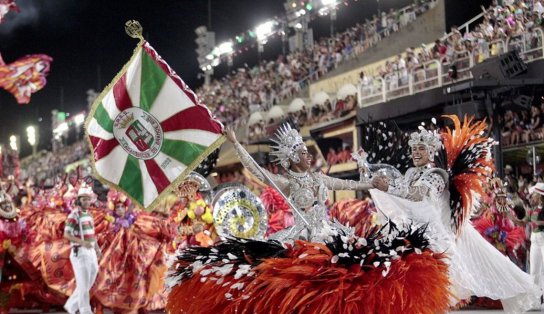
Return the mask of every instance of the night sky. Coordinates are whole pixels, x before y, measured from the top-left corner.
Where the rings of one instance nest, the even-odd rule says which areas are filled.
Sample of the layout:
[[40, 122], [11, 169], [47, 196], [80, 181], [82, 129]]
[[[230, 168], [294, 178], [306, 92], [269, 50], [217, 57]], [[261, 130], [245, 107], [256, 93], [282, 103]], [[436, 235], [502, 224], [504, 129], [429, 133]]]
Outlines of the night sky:
[[[75, 113], [86, 108], [86, 90], [92, 88], [101, 91], [128, 60], [137, 42], [124, 33], [124, 22], [130, 19], [137, 19], [144, 27], [144, 36], [159, 53], [193, 89], [204, 83], [197, 78], [198, 70], [194, 29], [200, 25], [208, 25], [208, 0], [179, 1], [159, 0], [155, 1], [129, 0], [16, 0], [17, 5], [22, 9], [20, 13], [9, 12], [4, 23], [0, 25], [0, 51], [5, 62], [9, 63], [27, 54], [44, 53], [54, 58], [46, 87], [33, 95], [29, 105], [18, 105], [12, 95], [0, 88], [0, 143], [7, 143], [10, 134], [20, 134], [22, 141], [22, 155], [29, 154], [30, 148], [26, 142], [25, 128], [30, 124], [38, 125], [41, 133], [40, 148], [48, 148], [50, 144], [50, 111], [54, 109]], [[216, 32], [216, 42], [220, 43], [269, 19], [284, 12], [283, 0], [212, 0], [212, 30]], [[342, 31], [378, 11], [378, 2], [374, 0], [346, 0], [339, 8], [335, 29]], [[448, 0], [448, 23], [461, 23], [456, 20], [464, 21], [478, 13], [478, 3], [487, 1]], [[310, 25], [314, 30], [314, 39], [329, 35], [330, 17], [322, 17], [314, 20]], [[244, 64], [254, 65], [257, 60], [257, 48], [252, 48], [234, 59], [234, 69]], [[281, 40], [272, 38], [265, 47], [263, 59], [274, 59], [281, 51]], [[379, 0], [381, 10], [387, 10], [391, 7], [400, 8], [412, 2], [408, 0]], [[226, 64], [218, 67], [216, 73], [220, 77], [227, 72]]]

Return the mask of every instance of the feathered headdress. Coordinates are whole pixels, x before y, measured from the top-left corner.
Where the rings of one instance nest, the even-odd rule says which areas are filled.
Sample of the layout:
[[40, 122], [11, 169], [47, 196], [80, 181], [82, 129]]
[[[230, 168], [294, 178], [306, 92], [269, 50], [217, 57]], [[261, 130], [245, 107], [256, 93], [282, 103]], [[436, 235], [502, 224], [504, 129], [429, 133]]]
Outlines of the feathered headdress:
[[108, 206], [109, 210], [114, 210], [117, 204], [121, 204], [128, 208], [131, 204], [131, 200], [123, 193], [112, 188], [111, 187], [107, 194]]
[[490, 185], [494, 194], [496, 196], [506, 197], [507, 195], [506, 188], [504, 185], [504, 184], [500, 178], [496, 177], [491, 180]]
[[492, 193], [495, 207], [498, 212], [507, 212], [514, 207], [514, 205], [511, 198], [507, 192], [506, 188], [504, 184], [500, 178], [497, 177], [491, 180], [490, 185], [492, 189]]
[[279, 127], [276, 133], [277, 139], [271, 139], [277, 145], [272, 146], [273, 150], [270, 154], [276, 158], [272, 162], [277, 162], [286, 169], [288, 169], [290, 165], [291, 161], [295, 163], [300, 162], [300, 158], [298, 154], [301, 149], [306, 148], [302, 138], [296, 129], [291, 128], [291, 126], [287, 123], [286, 123]]
[[423, 126], [419, 126], [419, 132], [415, 132], [411, 133], [410, 138], [408, 142], [409, 146], [412, 147], [416, 145], [425, 145], [429, 154], [429, 160], [433, 162], [436, 152], [442, 145], [439, 134], [435, 132], [426, 130]]

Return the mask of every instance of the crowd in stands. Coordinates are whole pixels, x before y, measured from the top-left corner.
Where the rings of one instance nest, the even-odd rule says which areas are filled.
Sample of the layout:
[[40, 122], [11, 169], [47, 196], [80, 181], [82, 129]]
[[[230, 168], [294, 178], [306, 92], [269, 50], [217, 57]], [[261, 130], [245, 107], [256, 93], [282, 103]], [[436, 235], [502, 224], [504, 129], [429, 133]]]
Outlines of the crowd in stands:
[[268, 137], [273, 134], [279, 124], [285, 120], [291, 121], [299, 127], [309, 126], [333, 120], [345, 116], [354, 110], [357, 105], [357, 99], [356, 95], [347, 95], [344, 99], [332, 100], [334, 101], [328, 100], [321, 104], [315, 104], [308, 108], [304, 107], [300, 110], [288, 113], [283, 117], [276, 119], [260, 120], [248, 126], [248, 130], [247, 137], [249, 142], [256, 141]]
[[537, 183], [544, 182], [544, 178], [542, 174], [542, 169], [537, 168], [537, 172], [536, 175], [532, 173], [532, 166], [524, 168], [522, 167], [516, 167], [515, 169], [510, 165], [506, 165], [504, 169], [504, 177], [503, 181], [507, 187], [507, 191], [511, 194], [513, 198], [519, 198], [527, 204], [530, 194], [529, 189]]
[[201, 99], [224, 124], [234, 124], [246, 118], [251, 112], [264, 111], [286, 99], [290, 98], [307, 85], [309, 81], [316, 80], [337, 67], [343, 62], [358, 56], [381, 40], [416, 19], [417, 16], [428, 10], [434, 2], [430, 0], [421, 0], [410, 8], [402, 12], [393, 10], [376, 15], [362, 23], [358, 24], [342, 33], [338, 33], [333, 37], [319, 39], [314, 44], [313, 51], [295, 51], [285, 56], [281, 55], [274, 61], [263, 61], [253, 67], [246, 66], [235, 71], [220, 79], [214, 79], [209, 85], [205, 85], [195, 90]]
[[[20, 180], [24, 181], [31, 178], [37, 183], [41, 184], [50, 185], [54, 182], [50, 181], [65, 173], [66, 166], [82, 160], [89, 160], [90, 149], [88, 145], [83, 139], [71, 145], [67, 146], [61, 148], [55, 152], [47, 151], [43, 150], [36, 154], [36, 156], [30, 156], [21, 160], [20, 166], [21, 168]], [[44, 180], [49, 182], [43, 182]]]
[[[394, 90], [400, 86], [407, 85], [411, 74], [415, 82], [425, 79], [426, 75], [421, 65], [432, 60], [437, 60], [448, 71], [452, 66], [459, 67], [461, 62], [467, 62], [464, 66], [468, 66], [470, 60], [474, 64], [505, 51], [507, 44], [509, 49], [519, 49], [523, 46], [526, 51], [542, 46], [540, 31], [544, 22], [544, 6], [541, 0], [528, 1], [516, 0], [493, 0], [491, 5], [488, 9], [482, 8], [484, 12], [481, 23], [475, 26], [471, 31], [463, 33], [456, 26], [452, 27], [449, 36], [443, 39], [437, 39], [432, 47], [424, 46], [407, 48], [405, 52], [386, 61], [383, 67], [375, 73], [361, 73], [359, 84], [361, 85], [363, 94], [370, 94], [377, 89], [381, 88], [381, 84], [373, 78], [385, 78], [390, 90]], [[521, 57], [528, 59], [541, 52], [536, 50]], [[431, 71], [436, 71], [436, 68], [430, 67]], [[523, 34], [530, 34], [530, 36], [519, 36]]]
[[544, 102], [539, 106], [532, 106], [527, 110], [507, 110], [501, 118], [502, 126], [502, 136], [501, 141], [503, 146], [513, 146], [538, 141], [542, 141], [544, 138], [544, 130], [543, 126], [544, 118]]
[[331, 166], [336, 164], [340, 164], [345, 163], [352, 161], [352, 159], [351, 155], [353, 152], [350, 146], [346, 144], [343, 148], [341, 147], [337, 149], [333, 148], [335, 147], [330, 147], [328, 153], [327, 151], [326, 160], [328, 165]]
[[[234, 171], [223, 172], [214, 177], [217, 184], [230, 183], [240, 183], [245, 185], [249, 187], [253, 187], [253, 184], [245, 174], [243, 170], [232, 170]], [[280, 167], [275, 163], [268, 163], [262, 166], [271, 173], [275, 174], [279, 174], [281, 172]]]

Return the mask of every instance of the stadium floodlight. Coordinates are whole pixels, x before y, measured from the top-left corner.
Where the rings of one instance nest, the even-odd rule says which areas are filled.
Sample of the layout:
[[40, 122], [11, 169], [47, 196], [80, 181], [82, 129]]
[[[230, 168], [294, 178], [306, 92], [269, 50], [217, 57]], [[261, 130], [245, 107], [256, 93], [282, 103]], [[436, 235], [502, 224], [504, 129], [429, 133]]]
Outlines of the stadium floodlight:
[[267, 39], [267, 37], [271, 35], [273, 33], [274, 21], [270, 20], [256, 27], [255, 32], [256, 36], [259, 41], [263, 41]]
[[219, 52], [221, 55], [226, 54], [231, 54], [233, 51], [233, 43], [230, 41], [225, 42], [221, 43], [218, 47]]
[[337, 4], [337, 0], [321, 0], [322, 6], [324, 7], [319, 10], [319, 14], [322, 15], [330, 14], [331, 21], [330, 28], [331, 37], [334, 37], [334, 23], [336, 19], [336, 13], [337, 7], [336, 9]]
[[297, 17], [300, 17], [306, 14], [306, 10], [302, 9], [298, 11], [295, 13], [296, 18]]
[[219, 47], [214, 47], [213, 50], [212, 49], [210, 53], [213, 57], [214, 58], [220, 56], [220, 51]]
[[18, 145], [17, 136], [15, 135], [11, 135], [9, 139], [10, 141], [10, 148], [13, 150], [17, 151], [18, 149]]
[[62, 134], [69, 130], [68, 124], [65, 122], [64, 122], [60, 124], [52, 131], [55, 133]]
[[194, 50], [197, 54], [197, 59], [201, 68], [205, 66], [207, 62], [211, 61], [209, 56], [214, 48], [215, 44], [215, 33], [210, 31], [204, 26], [200, 26], [195, 29], [195, 33], [198, 37], [194, 40], [198, 47]]
[[26, 129], [27, 134], [27, 138], [28, 142], [32, 147], [36, 145], [36, 130], [34, 126], [28, 126]]
[[83, 124], [85, 119], [85, 115], [82, 113], [78, 114], [74, 117], [74, 123], [77, 125], [75, 126], [79, 126]]
[[32, 148], [32, 154], [35, 155], [36, 155], [37, 151], [38, 141], [39, 136], [37, 127], [31, 125], [26, 128], [27, 136], [27, 138], [28, 142]]
[[200, 26], [198, 27], [194, 30], [196, 35], [199, 36], [206, 36], [207, 32], [207, 30], [206, 26]]

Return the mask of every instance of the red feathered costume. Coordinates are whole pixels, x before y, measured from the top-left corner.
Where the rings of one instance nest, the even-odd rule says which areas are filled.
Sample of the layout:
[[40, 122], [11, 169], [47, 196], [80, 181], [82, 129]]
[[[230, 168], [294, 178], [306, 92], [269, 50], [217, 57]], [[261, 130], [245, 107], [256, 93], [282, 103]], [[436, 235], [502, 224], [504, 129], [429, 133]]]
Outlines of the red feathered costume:
[[329, 212], [332, 219], [336, 219], [341, 223], [349, 226], [355, 229], [355, 235], [361, 236], [369, 231], [375, 223], [374, 221], [376, 210], [373, 203], [370, 199], [366, 200], [350, 199], [337, 202], [333, 205]]
[[170, 313], [329, 313], [443, 313], [448, 310], [449, 286], [446, 263], [443, 255], [434, 253], [427, 248], [428, 242], [424, 235], [425, 227], [416, 230], [399, 228], [392, 224], [379, 230], [376, 226], [360, 237], [333, 236], [328, 243], [317, 243], [298, 240], [285, 247], [274, 241], [265, 242], [239, 239], [231, 239], [209, 248], [191, 248], [181, 251], [171, 270], [172, 274], [167, 283], [171, 288], [166, 309]]
[[506, 192], [506, 190], [502, 182], [498, 177], [491, 181], [486, 200], [482, 205], [482, 213], [479, 218], [474, 220], [473, 225], [487, 241], [494, 245], [499, 251], [505, 255], [514, 256], [514, 251], [526, 242], [525, 231], [523, 227], [515, 225], [508, 215], [513, 214], [513, 204]]
[[262, 201], [269, 216], [268, 225], [268, 229], [266, 234], [269, 235], [284, 229], [293, 225], [294, 223], [294, 218], [289, 205], [288, 204], [278, 191], [271, 187], [266, 187], [260, 196], [261, 201]]

